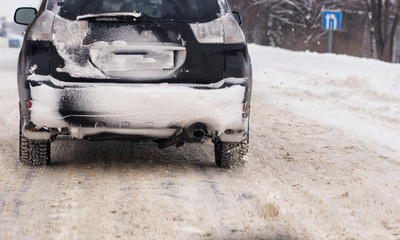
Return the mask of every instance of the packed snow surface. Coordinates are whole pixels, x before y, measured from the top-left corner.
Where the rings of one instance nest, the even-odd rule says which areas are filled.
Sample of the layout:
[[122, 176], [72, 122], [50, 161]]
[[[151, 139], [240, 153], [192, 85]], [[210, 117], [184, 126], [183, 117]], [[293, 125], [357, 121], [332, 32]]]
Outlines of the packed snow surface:
[[0, 239], [235, 239], [252, 240], [281, 239], [328, 240], [372, 239], [398, 240], [400, 235], [400, 156], [399, 149], [400, 117], [399, 65], [345, 56], [300, 52], [250, 45], [255, 80], [252, 101], [250, 150], [245, 168], [237, 170], [223, 170], [216, 168], [213, 159], [213, 147], [211, 143], [186, 145], [178, 149], [157, 150], [154, 143], [97, 142], [58, 140], [52, 143], [52, 164], [45, 168], [31, 168], [18, 163], [18, 105], [16, 83], [16, 66], [17, 50], [7, 48], [7, 41], [0, 38], [0, 113]]

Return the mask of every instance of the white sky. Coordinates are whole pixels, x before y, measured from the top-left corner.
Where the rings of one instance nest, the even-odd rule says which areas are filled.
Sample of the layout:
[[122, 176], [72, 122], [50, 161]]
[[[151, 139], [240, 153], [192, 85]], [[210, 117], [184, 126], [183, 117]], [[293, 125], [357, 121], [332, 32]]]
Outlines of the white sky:
[[0, 17], [5, 16], [6, 16], [6, 19], [8, 22], [12, 22], [15, 10], [19, 7], [34, 7], [38, 8], [41, 2], [41, 0], [5, 0], [7, 1], [2, 0], [2, 3], [0, 9]]

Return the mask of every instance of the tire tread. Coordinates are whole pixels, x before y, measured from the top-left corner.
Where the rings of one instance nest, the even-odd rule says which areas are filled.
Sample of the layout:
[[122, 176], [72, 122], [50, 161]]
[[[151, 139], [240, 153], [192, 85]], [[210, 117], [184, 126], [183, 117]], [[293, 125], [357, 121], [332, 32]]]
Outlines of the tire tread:
[[50, 145], [51, 147], [50, 141], [38, 141], [30, 140], [25, 137], [24, 137], [21, 132], [20, 137], [19, 150], [20, 162], [31, 166], [47, 166], [50, 162]]
[[223, 168], [235, 168], [242, 167], [244, 166], [246, 162], [244, 159], [244, 155], [246, 155], [248, 151], [248, 140], [246, 139], [241, 142], [235, 143], [229, 143], [225, 142], [217, 141], [214, 143], [215, 151], [215, 161], [218, 167]]

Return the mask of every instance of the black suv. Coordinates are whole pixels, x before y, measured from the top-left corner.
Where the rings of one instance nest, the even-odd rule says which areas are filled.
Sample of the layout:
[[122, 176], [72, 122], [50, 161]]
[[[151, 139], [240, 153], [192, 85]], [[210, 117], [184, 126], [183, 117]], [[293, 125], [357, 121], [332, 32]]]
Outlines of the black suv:
[[231, 11], [225, 0], [43, 0], [39, 11], [33, 8], [18, 8], [15, 14], [15, 23], [28, 25], [18, 63], [18, 82], [20, 106], [20, 162], [42, 166], [50, 163], [50, 144], [57, 136], [68, 135], [73, 139], [142, 141], [151, 140], [157, 142], [160, 149], [174, 145], [180, 146], [186, 142], [198, 142], [211, 138], [215, 146], [215, 159], [218, 166], [227, 168], [244, 164], [243, 156], [247, 153], [249, 134], [249, 121], [252, 80], [251, 65], [244, 35], [239, 25], [241, 20], [239, 14]]

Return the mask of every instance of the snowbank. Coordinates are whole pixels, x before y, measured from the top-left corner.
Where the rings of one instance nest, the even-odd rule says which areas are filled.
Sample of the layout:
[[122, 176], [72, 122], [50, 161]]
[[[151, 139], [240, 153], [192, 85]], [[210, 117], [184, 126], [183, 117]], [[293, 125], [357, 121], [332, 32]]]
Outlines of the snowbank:
[[294, 112], [310, 119], [342, 129], [349, 135], [353, 135], [372, 142], [371, 147], [376, 148], [382, 148], [386, 155], [400, 156], [400, 97], [400, 64], [392, 64], [370, 59], [364, 59], [342, 55], [313, 53], [309, 52], [296, 52], [280, 49], [255, 45], [250, 45], [250, 50], [253, 62], [255, 79], [255, 98], [260, 97], [270, 102], [275, 102]]
[[392, 93], [399, 93], [400, 87], [400, 64], [395, 64], [387, 63], [372, 59], [354, 57], [345, 55], [327, 54], [323, 54], [312, 52], [296, 52], [277, 48], [267, 47], [251, 44], [250, 48], [253, 64], [257, 66], [272, 67], [282, 69], [309, 73], [321, 75], [332, 78], [339, 79], [345, 79], [351, 77], [363, 78], [372, 84], [377, 90]]

